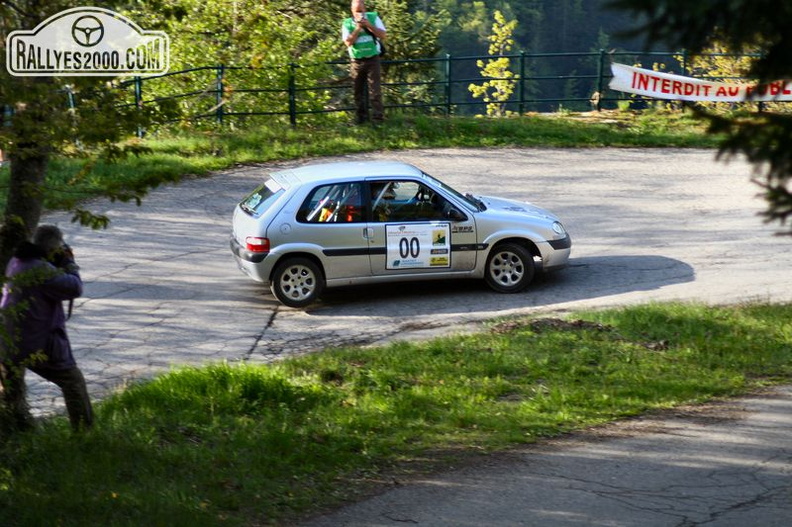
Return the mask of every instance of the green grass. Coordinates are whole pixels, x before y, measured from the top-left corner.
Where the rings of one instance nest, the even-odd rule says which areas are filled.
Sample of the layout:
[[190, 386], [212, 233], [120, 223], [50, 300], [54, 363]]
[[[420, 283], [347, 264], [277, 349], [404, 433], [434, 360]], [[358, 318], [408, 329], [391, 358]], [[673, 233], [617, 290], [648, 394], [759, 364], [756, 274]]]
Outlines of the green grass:
[[[330, 120], [307, 120], [293, 128], [286, 123], [240, 124], [233, 129], [172, 129], [152, 134], [140, 143], [150, 152], [113, 163], [98, 162], [85, 171], [86, 158], [60, 157], [52, 160], [47, 175], [48, 188], [46, 206], [51, 209], [68, 208], [76, 202], [112, 191], [152, 186], [158, 181], [173, 181], [185, 175], [202, 176], [240, 164], [354, 153], [375, 150], [396, 150], [414, 148], [467, 147], [715, 147], [717, 139], [704, 133], [704, 126], [687, 113], [655, 112], [646, 113], [608, 112], [600, 114], [553, 114], [504, 119], [394, 115], [381, 127], [353, 127]], [[0, 189], [6, 185], [9, 170], [0, 171]], [[4, 208], [5, 193], [0, 198], [0, 211]]]
[[88, 433], [72, 436], [64, 417], [48, 420], [35, 432], [13, 436], [0, 445], [0, 525], [210, 526], [279, 524], [344, 501], [384, 479], [404, 477], [439, 468], [470, 453], [495, 451], [649, 411], [738, 394], [792, 378], [792, 305], [747, 305], [720, 307], [690, 304], [660, 304], [575, 314], [576, 319], [511, 319], [494, 322], [487, 332], [420, 343], [400, 343], [377, 349], [333, 349], [267, 366], [217, 364], [202, 368], [186, 368], [126, 389], [97, 405], [97, 427]]

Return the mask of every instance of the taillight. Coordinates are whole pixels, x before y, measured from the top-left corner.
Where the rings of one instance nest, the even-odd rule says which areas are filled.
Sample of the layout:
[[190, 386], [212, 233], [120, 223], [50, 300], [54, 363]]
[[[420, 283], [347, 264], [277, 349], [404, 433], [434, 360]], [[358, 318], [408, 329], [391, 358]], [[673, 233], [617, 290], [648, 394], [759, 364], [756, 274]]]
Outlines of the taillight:
[[270, 248], [270, 243], [268, 238], [252, 237], [247, 237], [245, 240], [246, 247], [248, 251], [252, 252], [257, 253], [269, 252]]

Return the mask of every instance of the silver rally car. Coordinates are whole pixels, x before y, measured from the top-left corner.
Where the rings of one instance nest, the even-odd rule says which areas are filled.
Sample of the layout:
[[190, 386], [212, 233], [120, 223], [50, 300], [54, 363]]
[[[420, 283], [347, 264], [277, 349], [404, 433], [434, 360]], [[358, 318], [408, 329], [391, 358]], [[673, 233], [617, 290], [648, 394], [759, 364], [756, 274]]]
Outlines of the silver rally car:
[[515, 293], [526, 289], [537, 271], [549, 271], [566, 267], [570, 256], [571, 240], [560, 220], [550, 212], [524, 202], [460, 193], [412, 165], [398, 162], [340, 162], [312, 165], [272, 173], [266, 181], [238, 204], [234, 211], [231, 250], [241, 270], [254, 279], [269, 285], [274, 295], [286, 306], [303, 307], [315, 301], [326, 287], [428, 279], [481, 278], [496, 292]]

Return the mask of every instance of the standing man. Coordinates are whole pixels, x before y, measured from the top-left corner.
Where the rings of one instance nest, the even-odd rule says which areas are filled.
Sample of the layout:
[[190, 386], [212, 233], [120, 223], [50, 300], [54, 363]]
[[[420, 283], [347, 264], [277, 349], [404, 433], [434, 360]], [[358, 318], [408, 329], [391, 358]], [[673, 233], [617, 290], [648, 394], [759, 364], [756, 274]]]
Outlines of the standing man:
[[33, 424], [25, 396], [25, 370], [28, 369], [60, 387], [63, 393], [70, 422], [74, 430], [91, 427], [93, 420], [92, 408], [83, 374], [76, 364], [65, 328], [66, 318], [62, 303], [82, 296], [83, 284], [72, 251], [64, 242], [60, 229], [53, 225], [42, 225], [37, 228], [32, 242], [23, 242], [7, 266], [5, 283], [0, 308], [6, 332], [0, 341], [0, 376], [6, 408], [11, 414], [14, 426], [19, 429], [31, 428]]
[[380, 56], [382, 49], [380, 42], [386, 38], [386, 27], [376, 12], [366, 12], [364, 0], [352, 0], [351, 5], [352, 17], [345, 19], [342, 25], [342, 40], [347, 47], [351, 60], [351, 74], [354, 85], [354, 96], [356, 108], [356, 121], [358, 125], [368, 121], [368, 109], [365, 98], [365, 89], [367, 83], [372, 109], [372, 122], [381, 123], [384, 119], [381, 86], [381, 67]]

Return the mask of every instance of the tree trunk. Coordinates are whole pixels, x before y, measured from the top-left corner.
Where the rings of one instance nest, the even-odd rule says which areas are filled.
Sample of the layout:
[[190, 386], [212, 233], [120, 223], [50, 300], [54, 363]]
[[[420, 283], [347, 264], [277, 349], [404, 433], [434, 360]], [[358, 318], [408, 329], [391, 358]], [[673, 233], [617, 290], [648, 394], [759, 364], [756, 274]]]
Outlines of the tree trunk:
[[37, 226], [41, 216], [43, 204], [43, 192], [45, 176], [49, 158], [48, 154], [39, 150], [34, 153], [26, 152], [23, 159], [12, 154], [10, 161], [10, 178], [6, 209], [2, 227], [0, 227], [0, 270], [4, 270], [14, 251], [21, 241], [29, 239]]
[[[23, 160], [12, 154], [10, 158], [10, 178], [6, 209], [3, 224], [0, 228], [0, 282], [4, 282], [6, 266], [20, 242], [30, 238], [40, 219], [43, 199], [43, 188], [49, 156], [41, 149], [35, 149], [35, 153], [27, 152]], [[14, 419], [6, 405], [0, 396], [0, 441], [13, 427]], [[4, 343], [8, 337], [4, 326], [0, 330], [0, 338]], [[5, 346], [0, 346], [0, 360], [4, 360], [6, 353]]]

